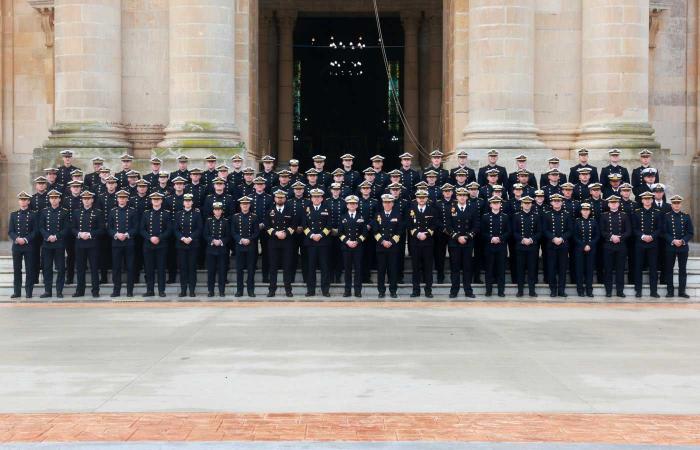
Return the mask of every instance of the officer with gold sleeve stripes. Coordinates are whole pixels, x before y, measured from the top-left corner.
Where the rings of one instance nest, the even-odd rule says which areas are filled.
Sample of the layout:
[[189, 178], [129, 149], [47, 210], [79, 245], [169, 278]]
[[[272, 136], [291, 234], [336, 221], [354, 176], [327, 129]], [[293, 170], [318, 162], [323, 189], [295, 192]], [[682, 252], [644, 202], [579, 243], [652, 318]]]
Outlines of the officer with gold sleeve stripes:
[[362, 269], [363, 253], [363, 246], [366, 240], [367, 226], [364, 216], [358, 210], [359, 197], [353, 195], [345, 197], [345, 202], [347, 210], [341, 217], [338, 232], [342, 248], [344, 268], [345, 268], [345, 286], [344, 297], [350, 297], [351, 293], [351, 287], [354, 287], [354, 293], [355, 297], [361, 297], [363, 273]]
[[395, 199], [393, 195], [389, 194], [385, 194], [381, 196], [382, 202], [382, 207], [374, 214], [371, 226], [373, 235], [376, 242], [376, 252], [378, 276], [378, 281], [377, 285], [379, 298], [384, 298], [386, 290], [385, 279], [388, 274], [389, 288], [391, 298], [397, 298], [397, 288], [398, 268], [397, 253], [399, 248], [398, 244], [404, 231], [404, 226], [402, 214], [398, 209], [393, 207]]
[[408, 213], [409, 216], [407, 226], [409, 234], [409, 246], [413, 267], [412, 280], [413, 290], [411, 297], [418, 297], [420, 293], [420, 282], [422, 277], [426, 298], [432, 298], [433, 262], [434, 235], [437, 223], [438, 211], [432, 204], [428, 204], [428, 191], [421, 190], [416, 192], [416, 203], [411, 206]]
[[321, 289], [323, 297], [330, 297], [330, 256], [331, 240], [330, 236], [332, 228], [330, 208], [323, 203], [324, 191], [320, 189], [313, 189], [309, 192], [311, 199], [311, 205], [307, 206], [302, 217], [303, 232], [305, 236], [304, 244], [307, 248], [307, 289], [306, 296], [314, 296], [316, 287], [316, 273], [317, 267], [321, 272]]

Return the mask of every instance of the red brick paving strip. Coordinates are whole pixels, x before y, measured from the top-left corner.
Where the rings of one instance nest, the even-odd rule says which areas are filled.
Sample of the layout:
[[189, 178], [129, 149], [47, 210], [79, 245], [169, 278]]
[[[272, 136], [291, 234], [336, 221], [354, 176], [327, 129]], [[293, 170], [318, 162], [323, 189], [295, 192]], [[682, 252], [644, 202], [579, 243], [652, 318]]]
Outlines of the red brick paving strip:
[[41, 413], [37, 414], [0, 414], [0, 442], [153, 441], [383, 441], [540, 442], [681, 445], [700, 444], [700, 415], [607, 414], [479, 413], [277, 413], [264, 414], [239, 413]]

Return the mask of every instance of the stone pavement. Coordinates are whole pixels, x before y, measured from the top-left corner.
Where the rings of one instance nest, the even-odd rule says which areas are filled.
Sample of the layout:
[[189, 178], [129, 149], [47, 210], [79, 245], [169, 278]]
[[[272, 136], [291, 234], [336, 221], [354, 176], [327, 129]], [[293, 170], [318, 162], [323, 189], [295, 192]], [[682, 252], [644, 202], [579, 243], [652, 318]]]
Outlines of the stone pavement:
[[[122, 303], [64, 305], [4, 304], [0, 308], [0, 442], [74, 441], [172, 441], [263, 440], [531, 442], [623, 444], [700, 445], [700, 304], [608, 305], [450, 303], [370, 303], [140, 304]], [[508, 447], [461, 447], [455, 443], [454, 449]]]

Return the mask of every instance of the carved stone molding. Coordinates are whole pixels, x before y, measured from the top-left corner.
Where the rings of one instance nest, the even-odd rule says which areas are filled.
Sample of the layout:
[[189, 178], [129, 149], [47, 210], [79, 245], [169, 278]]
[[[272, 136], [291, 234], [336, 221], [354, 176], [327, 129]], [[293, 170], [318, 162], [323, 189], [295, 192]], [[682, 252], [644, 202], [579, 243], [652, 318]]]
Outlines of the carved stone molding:
[[668, 8], [661, 6], [657, 6], [651, 5], [649, 12], [649, 49], [656, 49], [656, 39], [660, 26], [660, 21], [662, 13]]
[[28, 3], [41, 15], [41, 24], [45, 37], [45, 46], [51, 48], [54, 44], [54, 0], [28, 0]]

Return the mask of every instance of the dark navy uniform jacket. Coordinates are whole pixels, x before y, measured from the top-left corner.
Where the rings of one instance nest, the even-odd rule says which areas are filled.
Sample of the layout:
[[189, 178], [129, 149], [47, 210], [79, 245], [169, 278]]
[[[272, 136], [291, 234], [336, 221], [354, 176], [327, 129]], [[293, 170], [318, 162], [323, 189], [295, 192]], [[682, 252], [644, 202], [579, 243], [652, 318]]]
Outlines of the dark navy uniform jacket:
[[[8, 235], [12, 243], [12, 251], [26, 252], [33, 248], [33, 242], [37, 234], [37, 228], [36, 215], [28, 208], [25, 210], [18, 210], [11, 213], [8, 228]], [[27, 239], [27, 244], [21, 245], [16, 244], [15, 241], [17, 237]]]
[[[39, 216], [39, 222], [38, 227], [43, 239], [43, 248], [65, 248], [65, 241], [71, 230], [70, 217], [69, 211], [62, 207], [54, 208], [49, 206], [42, 211]], [[54, 242], [47, 242], [48, 237], [54, 235], [58, 239]]]
[[[124, 207], [113, 207], [108, 216], [107, 231], [112, 240], [112, 247], [126, 247], [134, 245], [134, 240], [137, 236], [139, 232], [139, 214], [136, 209], [127, 205]], [[128, 233], [128, 239], [121, 241], [115, 238], [116, 233]]]

